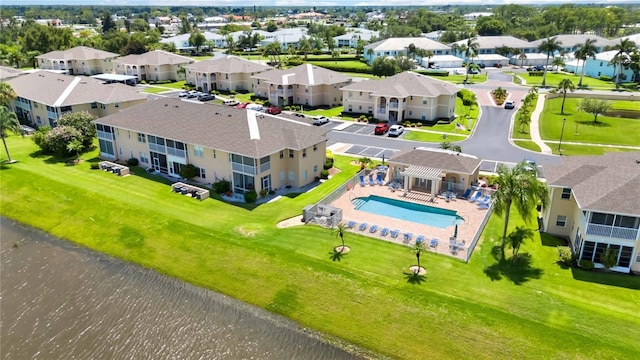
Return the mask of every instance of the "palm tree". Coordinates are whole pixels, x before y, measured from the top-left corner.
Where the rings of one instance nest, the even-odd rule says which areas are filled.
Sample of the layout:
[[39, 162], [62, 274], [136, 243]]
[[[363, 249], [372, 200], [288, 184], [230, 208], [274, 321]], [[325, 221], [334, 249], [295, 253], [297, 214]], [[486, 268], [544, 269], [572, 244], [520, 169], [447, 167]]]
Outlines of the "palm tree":
[[12, 161], [5, 139], [9, 131], [17, 134], [21, 131], [19, 122], [15, 113], [5, 106], [0, 106], [0, 136], [2, 139], [3, 144], [8, 157], [8, 162], [11, 163]]
[[558, 73], [559, 68], [565, 65], [565, 63], [563, 57], [555, 57], [552, 62], [552, 66], [556, 67], [555, 68], [555, 73]]
[[531, 120], [531, 114], [528, 108], [527, 109], [526, 107], [521, 109], [518, 118], [518, 122], [520, 126], [520, 132], [524, 134], [525, 133], [524, 128], [530, 124]]
[[528, 58], [527, 57], [526, 53], [523, 52], [519, 54], [518, 59], [520, 60], [521, 64], [520, 68], [521, 67], [522, 69], [524, 61]]
[[469, 37], [466, 42], [459, 47], [461, 52], [464, 54], [466, 63], [466, 73], [465, 83], [468, 81], [470, 65], [471, 65], [471, 59], [476, 56], [478, 49], [477, 37]]
[[517, 226], [509, 235], [507, 240], [512, 249], [513, 259], [516, 260], [521, 245], [525, 240], [529, 239], [533, 239], [534, 233], [531, 229], [519, 226]]
[[0, 82], [0, 105], [2, 106], [6, 106], [8, 107], [13, 100], [17, 97], [17, 95], [10, 84], [5, 82]]
[[526, 222], [530, 221], [532, 210], [540, 202], [544, 208], [548, 202], [548, 194], [546, 185], [537, 179], [537, 168], [529, 165], [524, 162], [520, 162], [515, 167], [511, 168], [501, 164], [498, 169], [498, 177], [497, 181], [498, 187], [492, 195], [495, 213], [500, 216], [504, 213], [505, 219], [501, 247], [502, 256], [504, 259], [504, 250], [511, 206], [514, 205], [521, 216]]
[[343, 223], [338, 223], [334, 230], [334, 234], [335, 232], [336, 236], [339, 236], [342, 242], [342, 244], [341, 248], [339, 252], [343, 252], [345, 250], [344, 235], [347, 229], [346, 225]]
[[463, 151], [459, 145], [455, 145], [448, 141], [444, 141], [439, 144], [441, 149], [454, 151], [460, 153]]
[[434, 56], [434, 55], [433, 51], [429, 50], [419, 49], [422, 50], [421, 55], [422, 55], [421, 60], [421, 66], [422, 64], [422, 57], [426, 57], [428, 61], [427, 62], [427, 67], [429, 67], [430, 62], [430, 58]]
[[618, 50], [617, 52], [610, 62], [615, 67], [620, 66], [620, 71], [615, 75], [614, 80], [617, 89], [620, 83], [620, 79], [623, 72], [623, 67], [629, 66], [630, 60], [630, 55], [636, 48], [635, 43], [628, 39], [621, 39], [619, 44], [616, 44], [613, 48], [614, 50]]
[[337, 49], [333, 49], [331, 52], [331, 56], [335, 63], [337, 64], [337, 61], [340, 57], [340, 51]]
[[422, 252], [426, 250], [424, 246], [424, 242], [420, 241], [416, 241], [414, 245], [411, 248], [411, 253], [412, 251], [415, 255], [417, 259], [417, 268], [418, 269], [414, 270], [414, 275], [418, 275], [419, 274], [421, 269], [420, 260], [420, 256]]
[[595, 44], [596, 40], [587, 38], [583, 46], [582, 44], [574, 54], [577, 59], [583, 61], [582, 69], [581, 70], [581, 74], [578, 85], [579, 88], [583, 86], [582, 81], [584, 75], [586, 59], [590, 57], [595, 59], [595, 55], [597, 51]]
[[368, 48], [366, 53], [369, 57], [369, 60], [372, 61], [372, 58], [375, 53], [375, 52], [372, 48]]
[[410, 44], [409, 44], [406, 50], [406, 55], [410, 57], [412, 58], [410, 59], [415, 59], [416, 53], [417, 55], [417, 50], [416, 46], [412, 43]]
[[569, 78], [563, 78], [565, 79], [561, 80], [557, 87], [557, 91], [562, 92], [563, 96], [562, 104], [561, 109], [561, 114], [564, 114], [564, 108], [566, 97], [567, 90], [572, 92], [576, 90], [575, 86]]
[[547, 54], [543, 76], [542, 82], [541, 86], [546, 86], [546, 78], [547, 68], [549, 61], [550, 56], [561, 49], [561, 42], [557, 40], [557, 37], [551, 37], [553, 38], [548, 38], [542, 42], [540, 46], [539, 45], [539, 50]]
[[80, 153], [83, 148], [83, 146], [82, 142], [76, 139], [74, 139], [74, 140], [67, 144], [66, 148], [69, 153], [75, 154], [75, 162], [78, 162], [80, 157]]

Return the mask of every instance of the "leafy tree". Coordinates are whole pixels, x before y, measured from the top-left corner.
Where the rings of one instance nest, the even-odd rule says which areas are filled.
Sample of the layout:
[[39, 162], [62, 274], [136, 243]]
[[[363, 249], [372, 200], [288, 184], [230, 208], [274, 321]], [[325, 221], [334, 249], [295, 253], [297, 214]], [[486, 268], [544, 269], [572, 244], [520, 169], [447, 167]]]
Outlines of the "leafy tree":
[[372, 75], [380, 77], [386, 77], [395, 75], [397, 73], [401, 71], [395, 59], [391, 58], [382, 57], [378, 57], [373, 61], [372, 68]]
[[407, 47], [406, 53], [407, 51], [407, 56], [411, 57], [411, 59], [415, 59], [416, 53], [417, 55], [417, 50], [416, 46], [412, 43]]
[[333, 49], [331, 52], [331, 56], [335, 63], [337, 63], [337, 61], [340, 57], [340, 51], [337, 49]]
[[189, 38], [189, 44], [196, 47], [196, 53], [200, 53], [200, 47], [203, 46], [206, 41], [206, 40], [205, 36], [199, 31], [197, 30], [193, 32]]
[[460, 153], [463, 151], [459, 145], [455, 145], [448, 141], [444, 141], [439, 144], [441, 149], [454, 151]]
[[266, 25], [265, 30], [268, 32], [274, 32], [278, 30], [278, 27], [274, 20], [272, 20], [266, 23]]
[[600, 263], [605, 267], [605, 271], [609, 271], [609, 269], [615, 266], [616, 266], [617, 262], [618, 254], [618, 250], [616, 250], [610, 247], [607, 247], [602, 253], [600, 256]]
[[53, 152], [59, 155], [64, 156], [71, 154], [69, 153], [67, 145], [74, 141], [82, 142], [82, 134], [76, 129], [70, 126], [57, 126], [47, 133], [46, 138], [47, 147]]
[[411, 70], [415, 68], [415, 64], [412, 59], [409, 58], [405, 56], [396, 56], [394, 60], [396, 61], [397, 66], [400, 70], [400, 72], [405, 71]]
[[331, 52], [335, 49], [337, 45], [335, 39], [332, 38], [334, 37], [328, 37], [326, 40], [326, 45], [328, 50]]
[[0, 108], [0, 136], [2, 139], [3, 144], [8, 157], [8, 162], [11, 163], [12, 161], [6, 142], [5, 138], [8, 136], [8, 132], [12, 132], [15, 134], [21, 133], [20, 124], [17, 118], [16, 114], [7, 107], [3, 105]]
[[520, 67], [522, 68], [523, 66], [524, 61], [528, 58], [527, 57], [526, 53], [523, 52], [518, 55], [518, 59], [519, 59], [521, 63]]
[[342, 244], [340, 252], [342, 252], [345, 250], [344, 235], [347, 229], [345, 224], [343, 223], [338, 223], [335, 229], [333, 230], [336, 235], [340, 237]]
[[580, 45], [578, 49], [574, 53], [575, 58], [582, 61], [582, 68], [580, 78], [577, 86], [580, 87], [584, 86], [582, 82], [585, 70], [585, 66], [587, 58], [594, 58], [595, 60], [595, 55], [597, 51], [595, 44], [596, 40], [594, 39], [587, 38], [584, 44]]
[[555, 72], [558, 73], [560, 67], [564, 66], [565, 64], [564, 59], [561, 57], [555, 57], [552, 61], [552, 66], [556, 67], [555, 68]]
[[0, 82], [0, 106], [4, 106], [8, 107], [13, 101], [17, 96], [17, 95], [10, 84], [5, 82]]
[[300, 39], [298, 43], [298, 50], [304, 54], [304, 59], [306, 62], [308, 54], [312, 49], [310, 41], [303, 35]]
[[199, 176], [199, 171], [197, 167], [192, 164], [187, 164], [183, 166], [182, 166], [180, 170], [180, 176], [190, 181], [194, 178], [198, 176]]
[[102, 32], [103, 34], [107, 33], [111, 31], [117, 30], [117, 29], [116, 25], [111, 16], [111, 13], [108, 11], [104, 11], [101, 18], [102, 22]]
[[179, 32], [181, 34], [187, 34], [191, 32], [191, 25], [185, 15], [181, 15], [180, 18], [181, 22], [181, 26]]
[[639, 50], [635, 50], [630, 56], [631, 63], [630, 63], [629, 67], [633, 72], [635, 76], [637, 84], [638, 83], [640, 83], [640, 52]]
[[563, 97], [561, 109], [561, 114], [564, 114], [564, 108], [566, 97], [567, 91], [571, 91], [572, 92], [576, 90], [576, 86], [573, 83], [570, 78], [565, 78], [560, 81], [560, 82], [557, 87], [557, 91], [561, 92], [563, 95]]
[[512, 249], [513, 260], [517, 258], [520, 247], [524, 240], [530, 239], [534, 239], [534, 233], [531, 229], [519, 226], [518, 226], [508, 235], [507, 239], [508, 243]]
[[547, 54], [543, 76], [542, 82], [541, 86], [546, 86], [546, 80], [547, 68], [549, 63], [549, 59], [553, 54], [561, 49], [561, 42], [557, 40], [557, 37], [549, 37], [541, 43], [539, 47], [540, 51]]
[[480, 36], [496, 36], [503, 35], [506, 31], [506, 27], [504, 23], [500, 20], [496, 18], [492, 17], [480, 17], [476, 23], [476, 30]]
[[85, 111], [81, 112], [69, 113], [62, 116], [58, 121], [58, 126], [69, 126], [79, 131], [81, 135], [80, 141], [84, 150], [92, 146], [93, 140], [96, 136], [96, 128], [92, 121], [98, 118]]
[[272, 43], [271, 43], [264, 47], [263, 48], [263, 56], [267, 57], [269, 58], [271, 63], [275, 63], [279, 65], [280, 67], [280, 63], [279, 59], [281, 52], [281, 47], [280, 42], [276, 41]]
[[81, 152], [83, 148], [83, 144], [78, 140], [74, 140], [67, 144], [67, 152], [71, 154], [75, 154], [75, 160], [78, 161], [80, 156], [80, 152]]
[[33, 142], [39, 147], [44, 154], [48, 154], [53, 153], [53, 148], [52, 150], [47, 141], [47, 135], [51, 130], [51, 126], [39, 126], [32, 137]]
[[115, 53], [124, 54], [125, 48], [129, 41], [129, 36], [124, 33], [114, 31], [110, 31], [112, 32], [107, 33], [102, 36], [102, 48], [103, 50]]
[[594, 115], [594, 123], [597, 123], [597, 119], [598, 115], [605, 113], [611, 109], [611, 103], [607, 100], [596, 99], [590, 98], [585, 98], [580, 102], [578, 106], [578, 110], [584, 112]]
[[501, 247], [502, 256], [504, 259], [504, 251], [511, 207], [513, 205], [524, 220], [528, 223], [535, 205], [541, 202], [543, 207], [547, 205], [548, 201], [548, 195], [546, 185], [537, 179], [537, 168], [529, 166], [522, 161], [512, 168], [502, 165], [499, 166], [497, 183], [498, 187], [492, 195], [495, 213], [499, 216], [504, 214], [505, 218]]
[[150, 28], [148, 22], [141, 18], [137, 18], [132, 21], [132, 22], [130, 26], [130, 30], [134, 32], [145, 32], [149, 30]]

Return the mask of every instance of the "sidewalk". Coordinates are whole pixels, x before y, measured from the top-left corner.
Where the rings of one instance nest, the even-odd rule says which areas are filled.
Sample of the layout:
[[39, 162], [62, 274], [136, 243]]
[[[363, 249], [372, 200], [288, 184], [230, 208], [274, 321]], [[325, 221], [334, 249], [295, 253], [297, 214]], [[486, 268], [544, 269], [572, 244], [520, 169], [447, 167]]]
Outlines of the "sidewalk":
[[545, 154], [551, 155], [552, 151], [550, 147], [545, 144], [542, 140], [540, 136], [539, 125], [539, 117], [543, 110], [546, 98], [546, 94], [539, 94], [535, 110], [531, 113], [530, 132], [531, 138], [534, 143], [540, 147], [542, 153]]

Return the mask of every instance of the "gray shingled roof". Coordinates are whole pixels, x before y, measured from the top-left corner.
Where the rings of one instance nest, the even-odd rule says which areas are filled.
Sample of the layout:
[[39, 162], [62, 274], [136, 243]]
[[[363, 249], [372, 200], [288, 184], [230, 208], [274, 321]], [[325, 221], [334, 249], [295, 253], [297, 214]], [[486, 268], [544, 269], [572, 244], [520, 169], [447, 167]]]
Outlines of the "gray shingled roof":
[[66, 50], [62, 50], [52, 51], [36, 57], [36, 58], [41, 59], [52, 59], [56, 60], [60, 59], [69, 60], [83, 60], [104, 59], [115, 58], [119, 56], [119, 54], [109, 52], [88, 47], [84, 46], [78, 46]]
[[233, 56], [228, 56], [228, 57], [211, 60], [203, 60], [187, 66], [184, 68], [194, 71], [208, 73], [223, 73], [227, 74], [240, 73], [251, 73], [262, 72], [273, 68], [272, 67], [256, 62]]
[[548, 186], [571, 188], [578, 203], [583, 210], [591, 210], [640, 216], [640, 152], [622, 152], [620, 153], [607, 153], [601, 156], [585, 156], [563, 157], [562, 164], [544, 166]]
[[[562, 35], [551, 36], [556, 38], [556, 40], [561, 42], [561, 47], [566, 48], [572, 48], [576, 46], [581, 45], [585, 43], [587, 39], [591, 39], [596, 40], [595, 45], [597, 47], [613, 46], [617, 44], [617, 42], [603, 38], [599, 36], [594, 35], [576, 34], [566, 34]], [[530, 41], [532, 46], [539, 47], [546, 38]]]
[[22, 70], [13, 68], [12, 67], [0, 66], [0, 79], [4, 80], [25, 74]]
[[[511, 48], [515, 48], [519, 49], [536, 47], [529, 42], [516, 38], [512, 36], [477, 36], [476, 41], [478, 45], [478, 49], [493, 49], [498, 48], [503, 46], [507, 46]], [[466, 45], [468, 39], [464, 39], [451, 44]]]
[[420, 96], [436, 97], [442, 95], [452, 95], [458, 92], [458, 87], [450, 83], [436, 79], [410, 71], [406, 71], [384, 79], [369, 79], [353, 83], [341, 88], [341, 90], [371, 92], [375, 96], [389, 96], [406, 97], [411, 95]]
[[284, 85], [294, 84], [305, 85], [319, 85], [323, 84], [330, 85], [343, 83], [351, 80], [349, 77], [341, 73], [323, 68], [318, 66], [314, 66], [310, 64], [303, 64], [293, 68], [281, 70], [269, 70], [253, 76], [251, 77], [255, 79], [260, 79], [270, 83]]
[[156, 50], [141, 54], [134, 54], [122, 57], [113, 61], [125, 64], [148, 65], [171, 65], [192, 63], [196, 61], [192, 59], [184, 56], [178, 55], [161, 50]]
[[18, 96], [51, 106], [66, 106], [96, 102], [106, 104], [136, 100], [146, 99], [146, 95], [138, 93], [133, 87], [117, 83], [104, 85], [102, 81], [93, 78], [82, 76], [74, 76], [46, 71], [38, 71], [33, 73], [17, 77], [6, 81], [11, 85]]
[[450, 47], [442, 43], [423, 37], [409, 37], [405, 38], [390, 38], [373, 43], [365, 46], [364, 49], [372, 49], [375, 51], [394, 51], [403, 50], [413, 44], [417, 48], [429, 50], [450, 50]]
[[[196, 103], [169, 98], [163, 98], [126, 108], [117, 113], [95, 120], [98, 123], [124, 129], [153, 135], [178, 141], [256, 158], [272, 154], [284, 149], [301, 150], [326, 140], [326, 131], [322, 128], [289, 119], [285, 117], [254, 112], [250, 110], [218, 105]], [[249, 122], [250, 114], [256, 114], [259, 134], [259, 139], [251, 139]]]
[[416, 148], [414, 149], [406, 149], [401, 151], [388, 160], [388, 162], [410, 166], [414, 165], [434, 168], [457, 173], [470, 174], [474, 173], [482, 161], [474, 156], [444, 150], [425, 148]]

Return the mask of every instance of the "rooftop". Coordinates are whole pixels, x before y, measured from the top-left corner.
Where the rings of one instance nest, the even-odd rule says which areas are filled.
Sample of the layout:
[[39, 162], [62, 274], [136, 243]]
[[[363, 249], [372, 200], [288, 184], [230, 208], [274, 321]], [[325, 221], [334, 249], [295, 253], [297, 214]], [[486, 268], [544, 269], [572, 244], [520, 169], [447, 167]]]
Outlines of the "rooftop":
[[146, 65], [172, 65], [194, 63], [193, 59], [183, 56], [174, 54], [161, 50], [156, 50], [141, 54], [134, 54], [122, 57], [113, 61], [125, 64]]
[[408, 166], [415, 165], [433, 168], [441, 170], [466, 174], [472, 174], [479, 168], [481, 161], [478, 157], [446, 150], [435, 149], [418, 147], [414, 149], [406, 149], [399, 152], [388, 160], [390, 163], [406, 165]]
[[292, 68], [281, 70], [269, 70], [253, 76], [251, 78], [264, 80], [269, 83], [285, 85], [293, 84], [306, 85], [326, 85], [339, 84], [351, 81], [351, 78], [341, 73], [309, 64], [303, 64]]
[[185, 66], [186, 69], [199, 72], [212, 73], [223, 73], [227, 74], [238, 73], [253, 73], [262, 72], [271, 69], [271, 67], [260, 63], [233, 56], [226, 56], [228, 57], [211, 60], [205, 60], [196, 62], [196, 63]]
[[116, 58], [119, 57], [119, 54], [113, 53], [92, 48], [83, 46], [78, 46], [66, 50], [62, 50], [52, 51], [36, 57], [38, 59], [61, 60], [59, 59], [68, 60], [83, 60], [106, 59]]
[[584, 210], [592, 210], [639, 216], [640, 212], [639, 200], [640, 196], [640, 152], [621, 152], [619, 153], [606, 153], [601, 156], [582, 156], [562, 157], [562, 163], [555, 165], [545, 165], [545, 170], [547, 182], [550, 186], [571, 188], [580, 207]]
[[21, 75], [25, 74], [24, 72], [19, 69], [17, 69], [10, 67], [0, 66], [0, 79], [4, 81], [5, 80]]
[[[477, 36], [475, 41], [476, 41], [478, 45], [478, 49], [492, 49], [499, 48], [505, 46], [519, 49], [536, 47], [527, 41], [510, 36]], [[466, 45], [468, 39], [464, 39], [449, 45], [457, 44], [460, 45]]]
[[169, 98], [162, 98], [124, 109], [117, 113], [94, 121], [101, 124], [175, 140], [191, 144], [257, 158], [272, 154], [284, 149], [300, 150], [319, 143], [326, 140], [325, 130], [307, 123], [292, 120], [284, 116], [265, 114], [250, 110], [218, 105], [197, 103]]
[[417, 48], [429, 50], [450, 50], [450, 47], [446, 45], [424, 37], [411, 37], [407, 38], [390, 38], [373, 43], [365, 46], [365, 49], [372, 49], [375, 51], [393, 51], [404, 50], [412, 44]]
[[[591, 34], [590, 35], [582, 34], [566, 34], [562, 35], [558, 35], [554, 36], [557, 41], [561, 42], [561, 47], [566, 48], [573, 48], [577, 46], [581, 45], [585, 43], [587, 39], [591, 39], [596, 40], [595, 45], [597, 47], [613, 46], [617, 44], [615, 41], [603, 38], [599, 36]], [[545, 38], [543, 39], [539, 39], [531, 42], [532, 47], [538, 47], [547, 39]]]
[[375, 96], [390, 96], [405, 97], [413, 95], [420, 96], [436, 97], [442, 95], [449, 95], [456, 94], [459, 90], [457, 86], [447, 82], [436, 79], [410, 71], [406, 71], [381, 80], [373, 79], [368, 79], [350, 84], [342, 88], [342, 90], [355, 91], [365, 91], [370, 92]]

